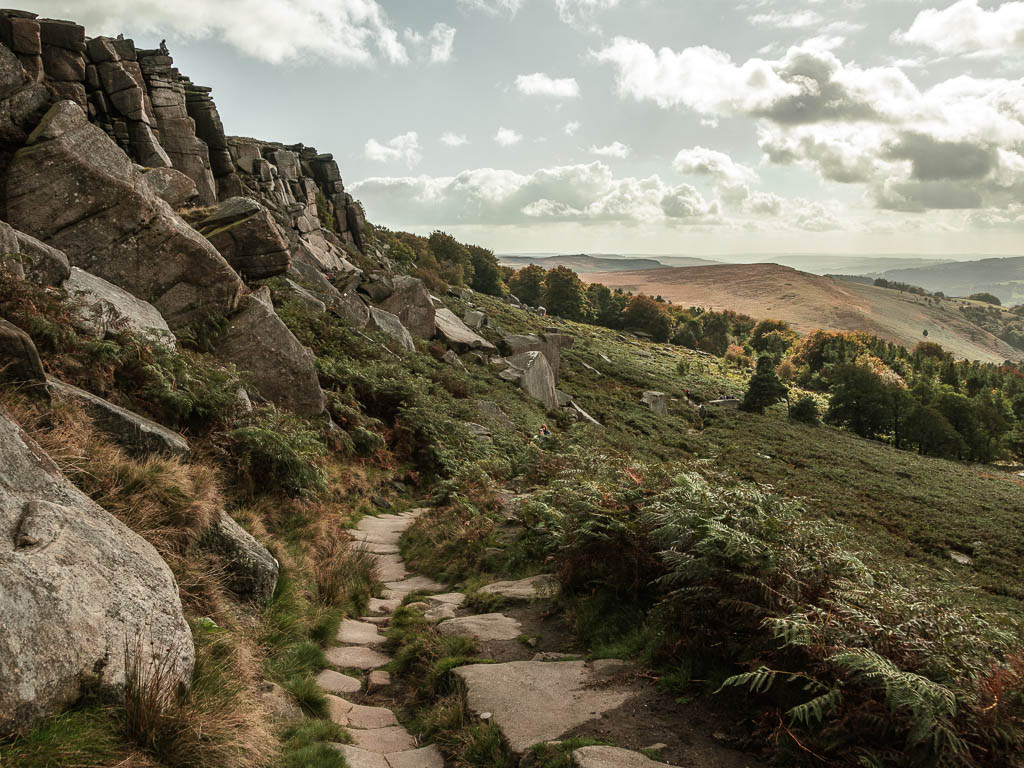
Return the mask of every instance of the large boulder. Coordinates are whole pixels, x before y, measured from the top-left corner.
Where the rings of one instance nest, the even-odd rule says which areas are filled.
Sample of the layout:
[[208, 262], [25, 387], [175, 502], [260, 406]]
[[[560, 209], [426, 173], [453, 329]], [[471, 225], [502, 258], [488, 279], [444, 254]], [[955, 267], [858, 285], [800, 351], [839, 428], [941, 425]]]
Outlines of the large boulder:
[[415, 351], [415, 344], [410, 333], [402, 324], [397, 316], [376, 307], [369, 307], [369, 318], [367, 328], [380, 332], [393, 338], [403, 351]]
[[356, 291], [348, 291], [328, 302], [330, 308], [333, 313], [355, 328], [360, 329], [365, 329], [370, 321], [370, 308]]
[[0, 266], [14, 271], [16, 276], [43, 286], [59, 286], [70, 276], [70, 266], [67, 256], [62, 252], [43, 243], [34, 237], [18, 231], [5, 222], [0, 221]]
[[146, 170], [142, 175], [143, 179], [153, 192], [176, 210], [198, 200], [199, 194], [196, 182], [185, 174], [172, 168], [159, 167]]
[[282, 231], [266, 208], [251, 198], [233, 197], [223, 202], [205, 219], [197, 225], [198, 231], [207, 238], [236, 270], [246, 278], [255, 280], [267, 278], [287, 272], [290, 264], [290, 255], [288, 243]]
[[667, 414], [667, 397], [664, 392], [656, 391], [644, 391], [641, 397], [641, 401], [649, 407], [652, 412], [660, 414]]
[[11, 382], [28, 384], [34, 387], [45, 385], [46, 377], [39, 355], [30, 337], [23, 330], [0, 317], [0, 378]]
[[171, 571], [152, 546], [74, 487], [61, 473], [45, 453], [10, 420], [0, 412], [0, 541], [0, 735], [26, 730], [39, 718], [56, 712], [77, 699], [85, 687], [97, 683], [103, 688], [117, 688], [126, 682], [126, 656], [145, 669], [158, 662], [166, 671], [168, 685], [190, 682], [195, 657], [194, 646]]
[[175, 339], [162, 315], [151, 305], [109, 282], [73, 266], [70, 275], [64, 284], [65, 290], [79, 301], [76, 311], [76, 320], [79, 328], [97, 337], [102, 337], [109, 332], [128, 331], [142, 337], [146, 337], [173, 348], [175, 344]]
[[505, 336], [502, 340], [502, 350], [507, 355], [513, 355], [527, 351], [541, 351], [547, 359], [557, 382], [560, 365], [561, 349], [572, 347], [575, 341], [574, 337], [567, 334], [553, 333], [544, 333], [539, 335], [529, 334], [514, 334]]
[[208, 548], [226, 557], [227, 585], [239, 598], [250, 600], [259, 605], [266, 605], [274, 595], [279, 572], [279, 562], [261, 544], [229, 515], [222, 511], [213, 525], [204, 535], [204, 542]]
[[[0, 44], [0, 147], [13, 147], [21, 144], [48, 107], [51, 97], [46, 87], [28, 74], [17, 56], [6, 47]], [[40, 59], [38, 66], [42, 67]]]
[[187, 456], [190, 450], [187, 441], [180, 435], [147, 418], [120, 407], [100, 397], [67, 383], [51, 378], [47, 383], [47, 389], [54, 395], [75, 400], [92, 416], [97, 427], [130, 452], [139, 455], [163, 453], [178, 456]]
[[407, 276], [398, 276], [393, 279], [393, 291], [389, 297], [379, 304], [381, 308], [396, 315], [413, 336], [422, 339], [431, 339], [435, 333], [435, 310], [428, 291], [418, 278]]
[[313, 354], [299, 342], [274, 311], [269, 289], [264, 286], [249, 296], [245, 308], [232, 318], [228, 326], [225, 338], [215, 350], [216, 357], [225, 362], [233, 363], [239, 370], [247, 372], [255, 388], [263, 398], [304, 417], [313, 417], [322, 413], [325, 405], [325, 397], [319, 385]]
[[[558, 399], [555, 386], [555, 378], [552, 370], [545, 356], [540, 351], [526, 351], [508, 358], [511, 367], [502, 373], [504, 378], [515, 381], [524, 392], [544, 403], [547, 408], [553, 409], [558, 407]], [[514, 373], [514, 378], [503, 375], [510, 371]]]
[[438, 336], [444, 341], [447, 346], [459, 352], [466, 352], [475, 350], [490, 351], [496, 351], [496, 347], [491, 343], [473, 331], [448, 308], [436, 309], [435, 316], [435, 322]]
[[66, 253], [71, 263], [124, 289], [157, 307], [171, 328], [178, 328], [210, 314], [229, 315], [237, 308], [246, 290], [241, 280], [210, 242], [193, 230], [144, 181], [129, 157], [99, 128], [91, 124], [76, 103], [64, 101], [54, 105], [12, 159], [6, 183], [7, 221], [15, 227]]

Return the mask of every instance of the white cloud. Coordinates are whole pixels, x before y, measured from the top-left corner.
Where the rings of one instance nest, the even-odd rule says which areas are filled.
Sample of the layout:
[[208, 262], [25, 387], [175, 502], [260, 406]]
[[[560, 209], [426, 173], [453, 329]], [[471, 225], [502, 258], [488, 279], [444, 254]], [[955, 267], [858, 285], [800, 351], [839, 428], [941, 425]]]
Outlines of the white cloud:
[[445, 132], [441, 137], [440, 141], [445, 145], [453, 148], [463, 146], [470, 142], [465, 134], [457, 134], [453, 132]]
[[471, 9], [483, 11], [492, 14], [506, 13], [511, 17], [515, 16], [521, 8], [524, 0], [458, 0], [459, 5]]
[[520, 92], [527, 95], [539, 95], [563, 99], [579, 97], [579, 86], [575, 78], [553, 78], [544, 73], [537, 72], [529, 75], [519, 75], [516, 79], [515, 85]]
[[388, 162], [403, 161], [410, 167], [417, 165], [422, 159], [417, 132], [410, 132], [395, 137], [383, 144], [374, 139], [367, 140], [363, 151], [368, 159], [380, 162]]
[[623, 159], [627, 157], [631, 154], [631, 147], [618, 141], [609, 144], [601, 147], [591, 146], [589, 152], [592, 154], [605, 157], [611, 157]]
[[431, 63], [445, 63], [451, 60], [454, 52], [454, 41], [457, 30], [453, 27], [443, 23], [436, 23], [426, 35], [407, 29], [403, 32], [403, 36], [409, 44], [420, 52], [420, 56], [426, 59]]
[[562, 22], [573, 24], [589, 18], [594, 12], [614, 8], [620, 4], [620, 0], [554, 0]]
[[690, 149], [683, 149], [676, 156], [673, 162], [673, 167], [681, 173], [708, 176], [715, 180], [732, 184], [744, 184], [755, 183], [759, 181], [758, 175], [751, 167], [735, 162], [728, 154], [698, 146]]
[[39, 0], [33, 3], [33, 10], [42, 14], [74, 19], [85, 25], [91, 35], [120, 33], [129, 30], [182, 39], [218, 39], [246, 55], [273, 63], [315, 58], [343, 65], [368, 65], [379, 57], [397, 65], [409, 62], [408, 53], [377, 0], [262, 0], [256, 3], [249, 0], [174, 0]]
[[751, 23], [756, 25], [787, 29], [799, 29], [819, 25], [823, 20], [820, 14], [812, 10], [803, 10], [789, 13], [774, 11], [767, 13], [753, 15], [748, 19]]
[[906, 32], [898, 32], [893, 36], [896, 41], [925, 46], [945, 55], [972, 54], [983, 56], [997, 56], [1012, 48], [1024, 48], [1024, 2], [1006, 2], [996, 8], [987, 10], [979, 6], [978, 0], [960, 0], [944, 9], [927, 9], [920, 12]]
[[707, 200], [690, 185], [668, 185], [656, 175], [645, 178], [626, 177], [616, 178], [606, 164], [596, 161], [589, 164], [544, 168], [529, 174], [491, 168], [468, 170], [452, 177], [431, 177], [373, 178], [353, 184], [353, 192], [373, 209], [402, 211], [411, 224], [438, 226], [465, 224], [510, 225], [556, 222], [648, 224], [667, 223], [682, 225], [720, 223], [718, 202]]
[[522, 134], [514, 130], [500, 126], [493, 139], [499, 146], [506, 147], [512, 146], [519, 143], [523, 138]]

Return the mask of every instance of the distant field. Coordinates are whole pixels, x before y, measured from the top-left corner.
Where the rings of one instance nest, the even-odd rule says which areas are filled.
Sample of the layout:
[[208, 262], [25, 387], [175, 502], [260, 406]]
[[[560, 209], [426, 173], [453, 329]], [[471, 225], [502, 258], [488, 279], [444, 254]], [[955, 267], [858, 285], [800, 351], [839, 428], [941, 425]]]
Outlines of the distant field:
[[734, 310], [760, 318], [768, 317], [785, 319], [803, 334], [815, 329], [838, 330], [862, 330], [911, 348], [924, 338], [923, 331], [928, 330], [928, 340], [936, 342], [958, 357], [989, 362], [1020, 358], [1020, 352], [964, 318], [957, 309], [958, 301], [947, 300], [934, 307], [919, 296], [852, 282], [838, 281], [773, 264], [692, 267], [611, 273], [581, 273], [584, 282], [597, 282], [631, 291], [659, 295], [677, 304]]

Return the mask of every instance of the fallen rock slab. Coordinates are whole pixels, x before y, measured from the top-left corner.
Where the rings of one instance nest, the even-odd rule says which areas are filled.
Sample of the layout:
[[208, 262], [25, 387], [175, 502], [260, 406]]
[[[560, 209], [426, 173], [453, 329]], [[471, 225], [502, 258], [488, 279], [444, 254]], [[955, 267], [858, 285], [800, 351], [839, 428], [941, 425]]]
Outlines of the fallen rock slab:
[[[540, 401], [549, 409], [554, 409], [558, 407], [558, 400], [555, 386], [556, 380], [552, 370], [546, 358], [540, 351], [526, 351], [508, 358], [511, 368], [507, 369], [500, 374], [504, 378], [517, 383], [524, 392]], [[507, 375], [511, 371], [515, 372], [515, 377], [511, 378]]]
[[641, 401], [648, 406], [652, 412], [660, 414], [668, 414], [667, 403], [667, 397], [664, 392], [656, 391], [646, 391], [642, 394]]
[[438, 630], [442, 635], [455, 636], [469, 636], [484, 641], [516, 640], [522, 633], [521, 626], [519, 621], [499, 613], [481, 614], [450, 619], [442, 622], [438, 625]]
[[377, 331], [391, 337], [402, 351], [410, 352], [415, 350], [415, 344], [410, 333], [401, 323], [398, 317], [393, 314], [375, 307], [369, 307], [369, 320], [366, 326], [368, 329]]
[[330, 664], [338, 667], [356, 669], [367, 671], [382, 667], [390, 662], [391, 658], [375, 650], [360, 646], [343, 646], [329, 649], [325, 654]]
[[204, 545], [226, 558], [226, 585], [238, 598], [250, 600], [257, 605], [267, 605], [273, 597], [279, 574], [279, 564], [272, 554], [228, 514], [221, 511], [215, 522], [204, 536]]
[[48, 379], [47, 386], [53, 396], [72, 399], [80, 403], [93, 418], [97, 427], [131, 452], [137, 454], [161, 453], [177, 456], [187, 456], [190, 451], [187, 441], [180, 435], [147, 418], [115, 405], [106, 400], [79, 388], [56, 379]]
[[73, 297], [78, 298], [80, 303], [76, 310], [77, 326], [100, 339], [107, 334], [125, 331], [163, 343], [172, 348], [176, 346], [174, 337], [164, 319], [154, 306], [111, 283], [76, 267], [71, 267], [70, 274], [63, 287]]
[[436, 309], [435, 320], [438, 336], [451, 348], [461, 353], [475, 350], [496, 351], [496, 347], [490, 342], [477, 334], [452, 312], [446, 308]]
[[241, 197], [232, 197], [220, 203], [208, 217], [196, 225], [197, 230], [208, 239], [234, 269], [247, 279], [262, 279], [286, 273], [290, 265], [290, 250], [283, 232], [268, 211], [257, 200]]
[[444, 761], [437, 745], [430, 745], [423, 748], [404, 752], [392, 753], [386, 756], [390, 768], [444, 768]]
[[577, 749], [572, 752], [571, 757], [576, 768], [662, 768], [667, 764], [653, 761], [640, 753], [624, 749], [607, 746], [590, 746]]
[[552, 597], [558, 593], [558, 583], [552, 576], [545, 574], [514, 581], [507, 581], [495, 582], [480, 588], [479, 592], [486, 594], [492, 594], [515, 600], [525, 600]]
[[465, 687], [467, 706], [474, 715], [491, 712], [493, 723], [500, 729], [512, 751], [521, 756], [535, 744], [552, 740], [621, 706], [634, 696], [635, 692], [623, 686], [608, 685], [598, 688], [590, 687], [595, 678], [587, 663], [582, 661], [554, 662], [519, 661], [500, 664], [480, 664], [458, 667], [453, 672]]
[[435, 309], [428, 292], [422, 281], [415, 277], [400, 275], [392, 279], [393, 292], [380, 305], [382, 309], [396, 315], [402, 324], [413, 336], [423, 339], [431, 339], [435, 333]]
[[47, 380], [37, 349], [28, 334], [8, 321], [0, 318], [0, 377], [10, 382], [30, 384], [34, 387], [41, 387]]

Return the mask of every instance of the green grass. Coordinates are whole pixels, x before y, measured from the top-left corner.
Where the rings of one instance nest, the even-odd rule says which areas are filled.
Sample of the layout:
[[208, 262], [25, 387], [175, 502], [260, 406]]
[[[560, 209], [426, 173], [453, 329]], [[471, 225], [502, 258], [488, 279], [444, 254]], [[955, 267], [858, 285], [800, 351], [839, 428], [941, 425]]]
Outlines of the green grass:
[[282, 733], [282, 757], [279, 768], [347, 768], [348, 765], [341, 753], [326, 742], [349, 743], [351, 738], [345, 729], [329, 720], [313, 719], [289, 727]]
[[114, 709], [96, 700], [87, 699], [60, 715], [44, 720], [20, 739], [0, 741], [0, 764], [6, 768], [58, 768], [109, 764], [125, 753], [126, 748], [120, 734], [118, 718]]
[[553, 744], [539, 744], [532, 747], [530, 753], [531, 765], [535, 768], [572, 768], [575, 764], [572, 759], [572, 752], [583, 747], [602, 745], [613, 745], [612, 742], [580, 737], [575, 737]]

